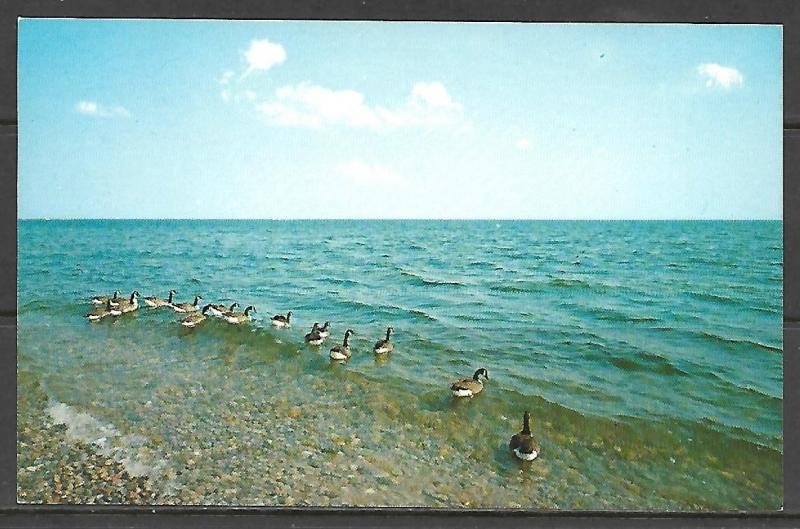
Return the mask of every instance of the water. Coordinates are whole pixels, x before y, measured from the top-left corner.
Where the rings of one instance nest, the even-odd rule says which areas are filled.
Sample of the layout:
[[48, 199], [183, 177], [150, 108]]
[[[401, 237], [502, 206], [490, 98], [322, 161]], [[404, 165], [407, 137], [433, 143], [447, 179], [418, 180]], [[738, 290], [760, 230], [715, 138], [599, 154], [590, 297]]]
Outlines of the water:
[[[158, 485], [165, 503], [287, 505], [401, 505], [645, 510], [776, 509], [782, 504], [782, 222], [274, 221], [20, 221], [18, 369], [36, 373], [60, 416], [85, 418], [80, 424], [105, 425], [70, 431], [91, 441], [103, 432], [103, 450], [114, 450]], [[254, 324], [242, 328], [211, 320], [191, 331], [178, 325], [180, 316], [168, 309], [149, 310], [92, 325], [84, 320], [90, 295], [118, 290], [166, 297], [169, 288], [178, 290], [177, 300], [253, 304], [258, 310]], [[517, 464], [505, 446], [528, 408], [534, 433], [543, 449], [534, 463]], [[448, 384], [482, 366], [490, 370], [486, 390], [476, 398], [457, 402], [449, 396]], [[347, 364], [331, 364], [326, 353], [352, 327], [354, 355]], [[315, 321], [332, 323], [332, 335], [321, 349], [305, 346], [302, 337]], [[386, 359], [376, 358], [370, 348], [393, 324], [395, 351]], [[270, 315], [294, 311], [292, 329], [269, 329]]]

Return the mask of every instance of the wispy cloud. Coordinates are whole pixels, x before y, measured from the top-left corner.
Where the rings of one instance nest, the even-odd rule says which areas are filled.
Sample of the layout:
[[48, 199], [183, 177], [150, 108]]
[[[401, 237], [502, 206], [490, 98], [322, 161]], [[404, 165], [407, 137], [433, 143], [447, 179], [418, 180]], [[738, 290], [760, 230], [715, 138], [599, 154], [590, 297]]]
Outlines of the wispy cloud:
[[389, 168], [375, 164], [370, 164], [360, 160], [353, 160], [339, 167], [338, 172], [355, 183], [362, 184], [382, 184], [401, 185], [405, 183], [405, 179]]
[[100, 117], [130, 117], [130, 112], [122, 106], [105, 106], [93, 101], [81, 100], [75, 104], [75, 110], [81, 114]]
[[531, 148], [531, 144], [528, 138], [522, 137], [517, 140], [514, 145], [517, 149], [525, 151], [530, 149]]
[[242, 78], [255, 71], [264, 71], [268, 70], [273, 66], [283, 63], [286, 59], [286, 52], [281, 44], [271, 42], [267, 39], [251, 40], [249, 47], [244, 54], [248, 66], [246, 70], [242, 75]]
[[697, 73], [706, 79], [705, 85], [707, 88], [720, 87], [725, 89], [729, 89], [733, 86], [741, 86], [744, 81], [744, 77], [740, 71], [733, 67], [724, 66], [714, 63], [705, 63], [697, 66]]
[[367, 104], [363, 94], [354, 90], [335, 90], [307, 83], [285, 86], [277, 89], [273, 99], [257, 105], [257, 109], [272, 123], [277, 125], [319, 128], [327, 125], [357, 128], [382, 129], [409, 126], [440, 127], [456, 124], [462, 119], [462, 106], [453, 100], [442, 83], [434, 81], [430, 83], [420, 82], [415, 84], [406, 101], [392, 109]]

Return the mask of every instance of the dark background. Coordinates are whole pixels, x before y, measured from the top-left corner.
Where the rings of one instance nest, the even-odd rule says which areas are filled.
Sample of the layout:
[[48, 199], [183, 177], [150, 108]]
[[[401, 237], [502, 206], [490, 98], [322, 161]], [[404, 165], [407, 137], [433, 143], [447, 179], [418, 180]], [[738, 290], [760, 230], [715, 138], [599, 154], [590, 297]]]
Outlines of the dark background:
[[[243, 527], [281, 526], [306, 527], [472, 527], [800, 527], [800, 421], [800, 392], [794, 382], [800, 378], [800, 361], [794, 356], [800, 347], [800, 174], [800, 81], [800, 0], [607, 0], [504, 0], [492, 2], [472, 0], [426, 2], [356, 0], [328, 2], [317, 0], [138, 1], [110, 0], [0, 0], [0, 527]], [[668, 514], [664, 513], [491, 512], [437, 511], [421, 509], [318, 510], [310, 509], [246, 509], [88, 506], [16, 506], [16, 221], [17, 217], [16, 184], [17, 113], [16, 109], [17, 21], [18, 16], [31, 17], [392, 20], [455, 21], [745, 23], [783, 24], [784, 28], [784, 394], [784, 466], [785, 510], [781, 513]]]

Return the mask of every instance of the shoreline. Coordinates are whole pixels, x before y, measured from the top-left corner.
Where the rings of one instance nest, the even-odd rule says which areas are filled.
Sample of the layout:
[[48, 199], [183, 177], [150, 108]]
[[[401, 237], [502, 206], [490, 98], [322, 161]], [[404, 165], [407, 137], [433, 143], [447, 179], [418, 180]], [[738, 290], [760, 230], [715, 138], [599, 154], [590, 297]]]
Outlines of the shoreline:
[[53, 424], [46, 410], [47, 399], [36, 376], [24, 371], [18, 371], [17, 454], [17, 473], [16, 496], [17, 502], [23, 504], [112, 504], [145, 505], [156, 504], [161, 499], [148, 478], [132, 476], [121, 462], [99, 453], [93, 445], [68, 436], [66, 424]]

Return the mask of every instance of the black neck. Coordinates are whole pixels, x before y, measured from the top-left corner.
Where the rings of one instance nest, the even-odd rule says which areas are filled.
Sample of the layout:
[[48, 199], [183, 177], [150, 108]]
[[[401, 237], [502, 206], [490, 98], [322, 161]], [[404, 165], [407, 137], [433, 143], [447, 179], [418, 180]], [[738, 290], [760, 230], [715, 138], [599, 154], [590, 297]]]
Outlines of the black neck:
[[349, 345], [349, 340], [350, 334], [348, 333], [346, 333], [343, 341], [343, 345], [344, 347], [348, 347]]
[[194, 300], [193, 305], [196, 306], [198, 305], [198, 302], [200, 298], [199, 296], [196, 296]]
[[392, 329], [387, 329], [386, 334], [386, 339], [387, 341], [390, 340], [391, 330]]
[[132, 293], [130, 297], [130, 303], [133, 303], [135, 298], [135, 293]]
[[169, 293], [168, 299], [168, 303], [170, 303], [170, 305], [173, 301], [173, 293], [171, 290]]
[[530, 432], [529, 419], [529, 415], [527, 412], [524, 414], [523, 427], [522, 433], [525, 434], [530, 435], [531, 431]]

